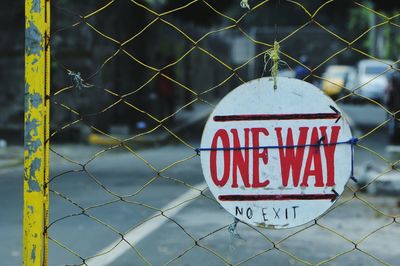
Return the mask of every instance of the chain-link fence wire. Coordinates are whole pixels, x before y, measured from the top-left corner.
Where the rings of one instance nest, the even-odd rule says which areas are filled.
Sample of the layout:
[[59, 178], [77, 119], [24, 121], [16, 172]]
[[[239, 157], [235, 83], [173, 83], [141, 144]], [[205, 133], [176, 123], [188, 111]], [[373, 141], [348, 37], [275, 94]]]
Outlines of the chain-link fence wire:
[[[380, 149], [382, 144], [368, 141], [377, 133], [380, 142], [387, 126], [399, 120], [399, 109], [388, 107], [381, 101], [364, 96], [361, 90], [382, 76], [399, 70], [393, 54], [378, 56], [371, 48], [371, 32], [383, 31], [387, 36], [386, 42], [397, 43], [393, 37], [400, 26], [399, 14], [377, 11], [367, 3], [344, 1], [321, 1], [317, 8], [299, 1], [250, 1], [230, 3], [227, 10], [220, 1], [196, 0], [171, 4], [161, 1], [94, 1], [79, 3], [63, 0], [52, 2], [52, 31], [50, 42], [52, 49], [51, 137], [50, 222], [47, 231], [50, 244], [49, 264], [88, 265], [141, 265], [198, 265], [206, 263], [213, 265], [368, 265], [398, 265], [400, 257], [395, 247], [399, 236], [399, 214], [395, 197], [370, 195], [365, 192], [387, 176], [397, 173], [398, 158], [388, 158]], [[373, 165], [372, 178], [362, 184], [350, 180], [342, 197], [327, 213], [312, 222], [297, 228], [279, 231], [254, 227], [235, 220], [221, 208], [202, 182], [196, 133], [201, 131], [204, 119], [218, 100], [237, 85], [262, 76], [265, 55], [275, 39], [281, 44], [281, 58], [290, 69], [300, 65], [310, 72], [303, 80], [315, 83], [328, 84], [341, 89], [336, 103], [362, 101], [386, 114], [386, 119], [363, 131], [356, 146], [356, 166], [370, 159]], [[387, 65], [386, 69], [359, 84], [343, 83], [322, 74], [325, 67], [336, 62], [355, 62], [361, 59], [369, 59]], [[348, 8], [355, 19], [344, 24], [362, 25], [351, 30], [331, 26]], [[250, 50], [249, 57], [236, 59], [230, 52], [238, 38], [243, 45], [239, 51]], [[297, 17], [295, 27], [274, 22]], [[65, 144], [78, 140], [107, 146]], [[173, 87], [173, 96], [159, 89], [166, 86]], [[263, 24], [263, 13], [272, 16]], [[305, 54], [309, 59], [307, 65], [301, 58]], [[148, 226], [156, 229], [147, 234]]]

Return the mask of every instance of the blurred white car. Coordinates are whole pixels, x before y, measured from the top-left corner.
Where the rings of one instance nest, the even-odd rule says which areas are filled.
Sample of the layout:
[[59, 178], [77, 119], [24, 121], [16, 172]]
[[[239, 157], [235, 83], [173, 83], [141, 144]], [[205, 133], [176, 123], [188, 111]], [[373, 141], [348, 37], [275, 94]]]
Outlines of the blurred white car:
[[368, 184], [369, 185], [365, 188], [365, 192], [374, 195], [384, 194], [387, 195], [400, 195], [400, 173], [394, 170], [387, 173], [383, 174], [386, 170], [385, 168], [379, 168], [375, 167], [372, 163], [367, 163], [364, 167], [363, 173], [361, 173], [357, 176], [358, 182], [359, 187], [363, 187]]
[[393, 63], [392, 61], [383, 60], [381, 62], [374, 60], [362, 60], [357, 64], [358, 86], [363, 86], [356, 92], [361, 95], [378, 101], [383, 102], [385, 95], [385, 90], [388, 84], [388, 76], [393, 70], [386, 71], [391, 67], [389, 65]]

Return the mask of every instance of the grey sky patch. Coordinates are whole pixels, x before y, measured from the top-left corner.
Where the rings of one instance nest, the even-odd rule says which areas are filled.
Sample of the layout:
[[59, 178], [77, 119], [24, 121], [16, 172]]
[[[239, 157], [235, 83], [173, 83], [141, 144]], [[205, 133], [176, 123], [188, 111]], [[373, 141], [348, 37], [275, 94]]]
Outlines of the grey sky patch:
[[40, 55], [40, 54], [43, 50], [42, 43], [43, 39], [42, 35], [39, 30], [36, 26], [32, 21], [29, 21], [29, 25], [25, 33], [25, 50], [27, 55]]

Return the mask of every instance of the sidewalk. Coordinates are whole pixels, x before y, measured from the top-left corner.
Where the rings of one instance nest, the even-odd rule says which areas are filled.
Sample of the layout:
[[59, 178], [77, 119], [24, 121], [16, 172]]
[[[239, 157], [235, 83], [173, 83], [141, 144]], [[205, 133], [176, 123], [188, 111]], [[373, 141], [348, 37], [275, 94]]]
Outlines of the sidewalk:
[[0, 148], [0, 170], [12, 167], [18, 166], [23, 164], [23, 147], [21, 146], [6, 146], [8, 147]]
[[[201, 121], [206, 119], [214, 108], [206, 104], [198, 102], [194, 104], [192, 110], [187, 110], [185, 109], [177, 113], [174, 118], [175, 120], [173, 125], [167, 126], [169, 130], [175, 134], [178, 134], [184, 130], [188, 129], [192, 126]], [[19, 146], [8, 146], [0, 149], [0, 170], [23, 165], [23, 145]], [[69, 155], [79, 160], [79, 158], [85, 158], [98, 152], [98, 148], [89, 145], [82, 149], [82, 144], [70, 145], [64, 145], [53, 145], [52, 148], [56, 151], [68, 156]], [[140, 136], [129, 141], [131, 143], [146, 145], [150, 145], [159, 144], [167, 141], [173, 137], [170, 133], [162, 128], [158, 130], [142, 136]], [[88, 139], [88, 144], [110, 146], [119, 144], [120, 143], [116, 140], [101, 134], [91, 134]], [[118, 136], [114, 136], [122, 140], [127, 139], [133, 136], [134, 135]], [[78, 159], [71, 155], [76, 155], [78, 150], [80, 155]], [[57, 158], [53, 153], [51, 153], [52, 159]]]
[[[192, 109], [188, 110], [187, 108], [180, 111], [174, 116], [174, 123], [167, 127], [170, 131], [176, 134], [190, 127], [203, 120], [207, 119], [213, 109], [211, 106], [201, 102], [197, 102], [192, 105]], [[147, 144], [162, 143], [173, 137], [168, 131], [161, 128], [161, 130], [157, 130], [153, 132], [137, 137], [129, 141], [130, 143]], [[89, 134], [88, 140], [89, 144], [100, 145], [105, 145], [110, 146], [120, 144], [117, 140], [101, 134], [95, 133]], [[113, 136], [122, 140], [127, 139], [132, 136], [126, 136], [118, 135], [120, 136]]]

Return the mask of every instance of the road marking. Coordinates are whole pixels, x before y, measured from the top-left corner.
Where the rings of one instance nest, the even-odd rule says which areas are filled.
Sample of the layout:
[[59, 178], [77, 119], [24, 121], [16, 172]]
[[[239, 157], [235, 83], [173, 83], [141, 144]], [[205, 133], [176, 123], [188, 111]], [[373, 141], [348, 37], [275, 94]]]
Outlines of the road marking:
[[[110, 251], [110, 252], [98, 257], [93, 258], [86, 261], [87, 266], [105, 266], [110, 264], [129, 250], [132, 250], [132, 247], [128, 245], [124, 240], [120, 242], [121, 238], [119, 238], [113, 242], [109, 245], [96, 253], [97, 254], [101, 254]], [[152, 219], [151, 219], [136, 227], [123, 236], [132, 246], [134, 246], [150, 234], [159, 228], [169, 220], [162, 216], [158, 216]], [[179, 213], [182, 209], [192, 202], [191, 198], [192, 199], [196, 198], [201, 192], [192, 189], [187, 192], [174, 200], [162, 208], [162, 210], [166, 210], [172, 208], [174, 208], [166, 212], [165, 212], [168, 217], [172, 217]], [[200, 190], [204, 190], [207, 186], [205, 182], [194, 186]]]

